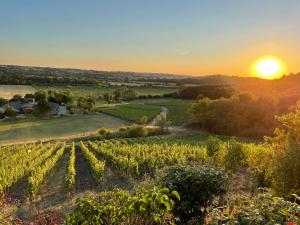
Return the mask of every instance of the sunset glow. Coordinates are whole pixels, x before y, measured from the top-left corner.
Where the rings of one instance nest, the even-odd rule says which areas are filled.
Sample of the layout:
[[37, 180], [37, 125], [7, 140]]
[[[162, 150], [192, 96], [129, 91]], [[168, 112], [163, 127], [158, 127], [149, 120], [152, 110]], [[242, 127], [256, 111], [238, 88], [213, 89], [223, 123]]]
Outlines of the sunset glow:
[[284, 71], [284, 66], [282, 62], [278, 59], [273, 57], [264, 57], [260, 59], [254, 64], [254, 68], [256, 76], [257, 76], [264, 79], [274, 79], [279, 78], [283, 75]]

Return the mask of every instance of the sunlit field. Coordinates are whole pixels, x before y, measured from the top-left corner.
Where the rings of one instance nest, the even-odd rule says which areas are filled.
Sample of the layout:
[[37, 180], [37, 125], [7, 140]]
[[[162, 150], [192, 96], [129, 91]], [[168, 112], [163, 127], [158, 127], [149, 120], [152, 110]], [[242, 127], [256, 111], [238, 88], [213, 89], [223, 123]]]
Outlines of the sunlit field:
[[119, 128], [127, 123], [109, 116], [103, 115], [80, 115], [78, 116], [64, 117], [60, 118], [44, 119], [30, 119], [0, 123], [0, 145], [27, 142], [41, 140], [48, 140], [60, 138], [70, 138], [75, 137], [82, 136], [86, 134], [95, 134], [100, 127], [107, 127], [113, 129]]

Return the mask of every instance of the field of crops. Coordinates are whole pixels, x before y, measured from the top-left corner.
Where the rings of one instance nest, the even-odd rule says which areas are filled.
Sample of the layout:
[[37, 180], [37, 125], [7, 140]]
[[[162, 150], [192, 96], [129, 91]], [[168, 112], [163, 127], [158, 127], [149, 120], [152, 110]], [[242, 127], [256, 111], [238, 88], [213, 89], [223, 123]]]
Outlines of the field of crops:
[[[116, 188], [131, 189], [135, 183], [143, 179], [145, 175], [154, 177], [157, 170], [177, 163], [181, 161], [203, 161], [206, 157], [206, 151], [205, 147], [176, 144], [171, 145], [157, 144], [133, 144], [125, 139], [119, 140], [70, 143], [57, 142], [41, 143], [0, 147], [0, 195], [3, 193], [12, 199], [16, 199], [22, 207], [15, 208], [13, 214], [20, 216], [29, 202], [25, 199], [29, 199], [30, 207], [39, 211], [48, 210], [54, 208], [61, 213], [67, 213], [74, 205], [74, 199], [83, 192], [88, 191], [98, 191], [109, 190]], [[57, 209], [56, 205], [68, 205], [64, 208]], [[68, 197], [69, 193], [73, 193], [72, 198]]]
[[204, 133], [193, 133], [168, 136], [126, 139], [98, 140], [72, 143], [58, 142], [41, 143], [0, 147], [0, 196], [6, 196], [19, 206], [5, 211], [0, 209], [0, 217], [14, 216], [23, 219], [30, 218], [35, 215], [49, 211], [54, 211], [62, 215], [68, 214], [75, 206], [75, 199], [88, 192], [97, 192], [108, 191], [118, 188], [133, 191], [136, 185], [144, 185], [151, 179], [157, 178], [165, 169], [184, 162], [197, 165], [210, 164], [215, 164], [223, 168], [229, 173], [241, 176], [239, 168], [249, 168], [248, 172], [242, 172], [243, 179], [235, 181], [237, 177], [233, 177], [233, 184], [232, 188], [234, 192], [241, 191], [241, 187], [250, 189], [250, 171], [257, 173], [257, 168], [265, 168], [265, 160], [270, 154], [270, 148], [266, 145], [222, 137], [217, 138]]
[[133, 121], [137, 123], [139, 122], [142, 116], [147, 116], [150, 120], [157, 115], [160, 111], [161, 107], [164, 107], [168, 109], [167, 118], [171, 123], [173, 125], [181, 125], [188, 122], [189, 117], [188, 110], [191, 105], [193, 101], [186, 100], [172, 99], [154, 99], [152, 100], [138, 100], [122, 105], [117, 105], [109, 107], [99, 107], [98, 110], [102, 112], [107, 113], [126, 120]]

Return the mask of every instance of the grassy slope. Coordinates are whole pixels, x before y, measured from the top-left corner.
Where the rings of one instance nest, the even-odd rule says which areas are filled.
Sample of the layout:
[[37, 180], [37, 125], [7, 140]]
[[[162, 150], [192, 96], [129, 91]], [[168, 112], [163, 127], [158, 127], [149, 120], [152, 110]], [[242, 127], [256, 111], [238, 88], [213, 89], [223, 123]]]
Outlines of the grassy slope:
[[168, 118], [172, 123], [172, 125], [180, 125], [185, 123], [188, 121], [189, 117], [188, 111], [187, 111], [191, 105], [193, 101], [185, 100], [173, 99], [169, 99], [165, 101], [161, 101], [150, 103], [145, 103], [148, 105], [154, 105], [163, 106], [167, 108], [168, 110]]
[[117, 128], [123, 125], [122, 121], [106, 115], [79, 115], [81, 116], [64, 117], [60, 118], [48, 119], [35, 119], [0, 123], [0, 144], [10, 144], [15, 142], [26, 141], [30, 141], [40, 139], [47, 139], [58, 138], [64, 136], [73, 135], [82, 133], [95, 131], [101, 127]]
[[150, 119], [154, 118], [160, 111], [160, 106], [153, 105], [149, 105], [137, 104], [132, 103], [130, 104], [126, 104], [109, 107], [101, 108], [99, 108], [99, 111], [118, 117], [126, 120], [136, 122], [134, 123], [139, 123], [140, 119], [142, 116], [146, 116]]
[[187, 110], [191, 105], [193, 101], [174, 99], [150, 99], [148, 100], [137, 100], [125, 105], [118, 105], [110, 107], [99, 108], [100, 111], [131, 121], [138, 122], [141, 117], [145, 115], [151, 119], [152, 118], [159, 113], [161, 107], [163, 106], [168, 109], [168, 118], [172, 123], [172, 125], [181, 125], [187, 122], [189, 117]]

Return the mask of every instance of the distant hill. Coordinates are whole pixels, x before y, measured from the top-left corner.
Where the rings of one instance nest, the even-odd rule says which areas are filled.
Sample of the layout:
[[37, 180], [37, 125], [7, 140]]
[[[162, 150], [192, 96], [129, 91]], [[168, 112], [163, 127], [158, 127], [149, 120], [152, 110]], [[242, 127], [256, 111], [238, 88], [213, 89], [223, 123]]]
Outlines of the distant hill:
[[154, 73], [123, 72], [119, 71], [101, 71], [66, 68], [34, 67], [28, 66], [6, 65], [0, 65], [0, 84], [24, 84], [47, 83], [60, 83], [83, 84], [93, 84], [109, 82], [149, 82], [153, 83], [157, 82], [162, 83], [174, 83], [178, 85], [228, 85], [233, 87], [237, 92], [248, 92], [260, 96], [265, 96], [277, 98], [285, 98], [283, 97], [299, 99], [300, 94], [300, 73], [288, 75], [276, 80], [266, 80], [255, 77], [243, 77], [223, 75], [215, 75], [197, 76], [181, 75]]

